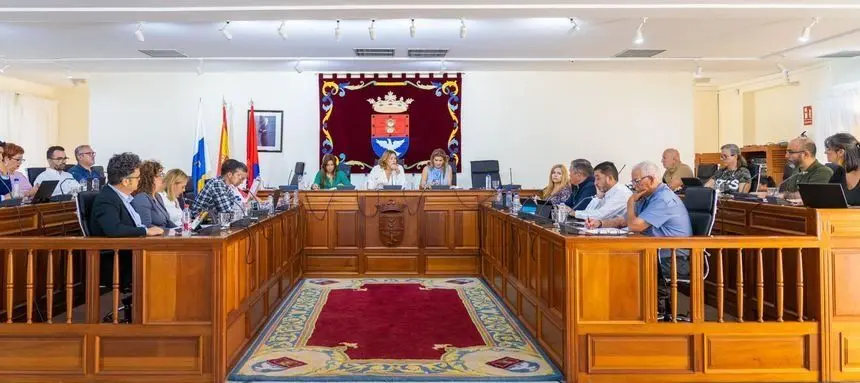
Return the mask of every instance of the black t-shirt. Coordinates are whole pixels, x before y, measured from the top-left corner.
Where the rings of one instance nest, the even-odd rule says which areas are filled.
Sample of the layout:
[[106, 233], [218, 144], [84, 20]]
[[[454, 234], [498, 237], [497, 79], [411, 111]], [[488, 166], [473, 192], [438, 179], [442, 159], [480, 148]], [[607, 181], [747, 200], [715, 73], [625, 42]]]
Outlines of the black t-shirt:
[[851, 185], [847, 185], [847, 177], [845, 169], [842, 166], [835, 168], [834, 173], [830, 180], [830, 183], [837, 183], [842, 185], [848, 204], [852, 206], [860, 206], [860, 184]]

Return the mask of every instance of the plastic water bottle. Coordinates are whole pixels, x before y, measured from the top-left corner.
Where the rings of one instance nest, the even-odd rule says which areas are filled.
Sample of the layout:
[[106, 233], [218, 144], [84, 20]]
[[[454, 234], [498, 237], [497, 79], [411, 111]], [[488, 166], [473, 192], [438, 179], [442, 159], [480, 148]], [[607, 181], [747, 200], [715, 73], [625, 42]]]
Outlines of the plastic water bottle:
[[270, 214], [274, 213], [274, 203], [273, 198], [271, 195], [267, 197], [266, 204], [267, 205], [266, 207]]
[[98, 177], [96, 177], [92, 179], [92, 191], [99, 191], [100, 189], [100, 181]]
[[192, 232], [191, 227], [191, 215], [190, 210], [186, 207], [183, 211], [181, 221], [182, 219], [181, 226], [181, 235], [184, 237], [190, 237]]
[[485, 189], [489, 190], [490, 188], [491, 190], [491, 177], [488, 173], [485, 177]]
[[17, 178], [13, 178], [12, 181], [11, 198], [19, 198], [21, 193], [20, 192], [20, 186], [19, 181]]
[[520, 206], [519, 191], [515, 190], [512, 192], [513, 196], [513, 204], [515, 212], [517, 212], [520, 210]]
[[285, 206], [288, 210], [290, 207], [290, 198], [291, 194], [288, 192], [283, 192], [282, 196], [279, 200], [279, 204], [281, 208]]
[[295, 190], [293, 194], [293, 202], [294, 206], [298, 207], [299, 203], [299, 191], [297, 190]]

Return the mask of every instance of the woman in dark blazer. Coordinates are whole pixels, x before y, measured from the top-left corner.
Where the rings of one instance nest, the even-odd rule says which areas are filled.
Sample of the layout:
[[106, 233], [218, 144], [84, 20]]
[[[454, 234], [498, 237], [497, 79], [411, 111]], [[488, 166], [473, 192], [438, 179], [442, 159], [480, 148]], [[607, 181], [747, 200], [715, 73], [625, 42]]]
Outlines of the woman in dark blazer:
[[132, 207], [137, 211], [141, 218], [141, 223], [148, 228], [153, 226], [168, 229], [177, 227], [177, 224], [171, 221], [167, 210], [157, 192], [163, 188], [163, 184], [164, 170], [162, 165], [156, 161], [144, 161], [140, 168], [140, 180], [138, 188], [131, 203]]

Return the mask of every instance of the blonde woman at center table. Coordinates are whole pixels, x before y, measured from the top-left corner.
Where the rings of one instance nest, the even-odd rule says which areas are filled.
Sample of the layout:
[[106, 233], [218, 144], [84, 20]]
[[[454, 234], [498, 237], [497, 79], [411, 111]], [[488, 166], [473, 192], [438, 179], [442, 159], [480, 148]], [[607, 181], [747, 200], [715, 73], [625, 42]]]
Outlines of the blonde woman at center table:
[[406, 184], [405, 169], [397, 161], [397, 155], [394, 151], [386, 150], [379, 160], [378, 165], [374, 166], [368, 176], [367, 181], [369, 189], [380, 189], [384, 185], [398, 185], [402, 186]]

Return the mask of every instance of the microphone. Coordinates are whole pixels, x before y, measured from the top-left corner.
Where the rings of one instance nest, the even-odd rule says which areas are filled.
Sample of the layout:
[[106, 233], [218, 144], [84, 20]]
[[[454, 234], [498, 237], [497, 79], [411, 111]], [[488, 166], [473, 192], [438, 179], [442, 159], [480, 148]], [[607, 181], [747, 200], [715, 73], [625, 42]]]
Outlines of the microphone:
[[751, 190], [750, 192], [754, 193], [757, 192], [760, 187], [761, 175], [764, 164], [758, 164], [758, 170], [756, 184], [756, 190]]
[[289, 174], [288, 177], [288, 185], [291, 185], [292, 183], [292, 177], [294, 169], [291, 169]]
[[795, 173], [789, 177], [784, 179], [784, 180], [777, 185], [777, 191], [780, 191], [783, 184], [787, 182], [789, 180], [800, 174], [804, 173], [806, 172], [797, 172]]
[[60, 196], [61, 195], [67, 194], [63, 192], [62, 185], [66, 182], [71, 180], [77, 183], [73, 178], [64, 178], [56, 187], [57, 190], [58, 188], [60, 192]]

